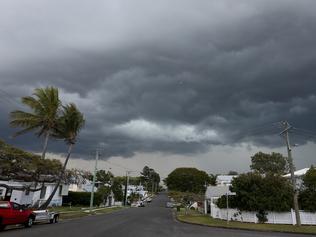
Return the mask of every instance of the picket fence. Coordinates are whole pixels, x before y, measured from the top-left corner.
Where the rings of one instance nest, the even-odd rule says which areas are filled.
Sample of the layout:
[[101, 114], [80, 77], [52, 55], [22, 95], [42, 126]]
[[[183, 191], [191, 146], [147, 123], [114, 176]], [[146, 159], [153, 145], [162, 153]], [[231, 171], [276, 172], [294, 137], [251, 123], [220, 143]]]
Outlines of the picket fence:
[[[269, 212], [267, 216], [268, 221], [265, 223], [276, 224], [290, 224], [295, 225], [296, 223], [295, 214], [294, 210], [291, 210], [291, 212]], [[228, 209], [228, 220], [238, 221], [241, 222], [258, 223], [258, 219], [256, 215], [258, 213], [254, 212], [250, 212], [242, 211], [242, 212], [237, 209]], [[316, 213], [306, 212], [304, 211], [300, 211], [301, 223], [305, 225], [316, 225]], [[210, 212], [211, 217], [224, 220], [227, 220], [227, 209], [221, 209], [216, 206], [217, 205], [212, 204], [211, 207], [211, 214]]]

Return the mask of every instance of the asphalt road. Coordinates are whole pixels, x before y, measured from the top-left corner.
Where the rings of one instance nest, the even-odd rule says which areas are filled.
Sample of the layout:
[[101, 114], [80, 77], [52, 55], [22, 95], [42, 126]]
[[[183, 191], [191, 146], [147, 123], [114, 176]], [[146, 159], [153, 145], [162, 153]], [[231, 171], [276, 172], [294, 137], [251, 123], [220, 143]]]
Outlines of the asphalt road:
[[181, 223], [174, 220], [172, 213], [170, 209], [165, 208], [165, 204], [168, 200], [166, 195], [163, 194], [156, 197], [152, 203], [143, 208], [133, 208], [127, 209], [110, 214], [91, 216], [73, 220], [65, 221], [55, 224], [46, 224], [36, 225], [29, 229], [21, 228], [12, 229], [1, 232], [0, 237], [26, 237], [30, 236], [35, 237], [159, 237], [203, 237], [210, 236], [215, 237], [219, 236], [232, 237], [281, 237], [286, 236], [291, 237], [298, 236], [306, 237], [306, 235], [259, 232], [223, 229], [206, 227]]

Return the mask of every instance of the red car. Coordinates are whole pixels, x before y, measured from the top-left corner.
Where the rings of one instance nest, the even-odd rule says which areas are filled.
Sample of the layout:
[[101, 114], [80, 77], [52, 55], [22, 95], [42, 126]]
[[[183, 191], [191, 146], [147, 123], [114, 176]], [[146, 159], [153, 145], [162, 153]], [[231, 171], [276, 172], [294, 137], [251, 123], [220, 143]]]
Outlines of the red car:
[[31, 227], [35, 218], [35, 214], [31, 211], [33, 210], [26, 209], [25, 206], [13, 202], [5, 201], [0, 201], [0, 230], [2, 230], [8, 225], [22, 224], [26, 227]]

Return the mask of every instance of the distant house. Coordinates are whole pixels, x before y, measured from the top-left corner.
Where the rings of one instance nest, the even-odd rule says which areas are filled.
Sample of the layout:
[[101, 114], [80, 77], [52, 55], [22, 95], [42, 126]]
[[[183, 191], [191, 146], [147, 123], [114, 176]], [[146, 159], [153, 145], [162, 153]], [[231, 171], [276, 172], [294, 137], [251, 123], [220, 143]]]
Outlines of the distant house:
[[[93, 186], [92, 181], [88, 180], [89, 179], [85, 179], [79, 184], [70, 184], [69, 187], [69, 191], [72, 192], [87, 192], [91, 193], [92, 192], [92, 188]], [[122, 205], [122, 202], [117, 202], [115, 199], [115, 197], [112, 191], [111, 191], [110, 195], [107, 196], [105, 200], [103, 200], [103, 204], [102, 205], [109, 207], [114, 206], [118, 206]], [[94, 192], [97, 192], [99, 188], [103, 185], [101, 182], [95, 182]], [[111, 187], [111, 185], [110, 184], [106, 184], [103, 186]]]
[[238, 177], [238, 175], [218, 175], [216, 178], [216, 186], [208, 186], [205, 193], [205, 197], [204, 208], [205, 214], [210, 213], [211, 211], [211, 206], [216, 205], [217, 200], [222, 196], [227, 194], [230, 195], [232, 194], [229, 189], [231, 185], [232, 181], [235, 177]]
[[222, 185], [220, 186], [208, 186], [205, 193], [205, 201], [204, 205], [205, 214], [207, 214], [211, 212], [211, 207], [212, 205], [216, 205], [216, 201], [222, 196], [227, 194], [225, 193], [230, 193], [228, 185]]
[[[55, 187], [55, 183], [45, 183], [42, 189], [36, 192], [32, 192], [27, 190], [23, 191], [19, 190], [14, 190], [14, 187], [21, 187], [30, 186], [34, 183], [29, 182], [13, 181], [1, 181], [0, 179], [0, 184], [6, 184], [13, 189], [2, 187], [0, 187], [0, 199], [15, 202], [21, 204], [29, 205], [34, 206], [38, 206], [47, 200], [50, 195]], [[49, 206], [62, 206], [62, 197], [68, 195], [68, 185], [62, 184], [59, 188], [55, 194]], [[41, 183], [37, 186], [40, 187]]]
[[[139, 194], [142, 198], [146, 198], [148, 195], [148, 191], [145, 191], [143, 186], [141, 185], [128, 185], [127, 188], [127, 197], [129, 197], [132, 193], [137, 194]], [[124, 193], [125, 187], [126, 186], [122, 186], [122, 189]]]
[[[84, 179], [81, 183], [77, 184], [70, 184], [69, 187], [69, 191], [74, 192], [91, 192], [92, 190], [92, 181], [88, 180], [89, 179]], [[97, 192], [98, 188], [100, 184], [99, 182], [96, 182], [94, 189], [94, 192]]]
[[[298, 170], [294, 172], [294, 177], [295, 175], [297, 185], [298, 187], [302, 187], [303, 183], [303, 179], [304, 175], [308, 172], [310, 168], [304, 168], [299, 170]], [[289, 173], [285, 175], [282, 176], [288, 179], [291, 179], [291, 174]]]
[[230, 186], [233, 179], [234, 178], [239, 176], [236, 175], [218, 175], [216, 178], [216, 185], [219, 186]]

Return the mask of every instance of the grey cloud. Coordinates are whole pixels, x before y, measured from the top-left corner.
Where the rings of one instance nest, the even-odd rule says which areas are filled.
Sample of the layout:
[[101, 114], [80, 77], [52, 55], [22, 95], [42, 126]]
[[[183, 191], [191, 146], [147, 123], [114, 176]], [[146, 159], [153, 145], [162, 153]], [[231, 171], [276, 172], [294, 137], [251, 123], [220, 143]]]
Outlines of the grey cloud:
[[[0, 67], [0, 87], [15, 98], [31, 93], [33, 87], [54, 85], [62, 89], [63, 97], [78, 104], [86, 115], [87, 124], [81, 135], [77, 152], [84, 154], [87, 147], [92, 147], [99, 142], [105, 142], [107, 146], [106, 156], [132, 156], [137, 152], [163, 152], [175, 154], [204, 153], [213, 145], [224, 144], [234, 145], [243, 142], [274, 147], [282, 145], [282, 140], [274, 134], [281, 130], [274, 122], [287, 119], [295, 125], [316, 132], [315, 118], [316, 58], [314, 47], [316, 32], [315, 2], [311, 1], [242, 1], [211, 1], [199, 4], [194, 1], [161, 2], [149, 5], [144, 1], [140, 4], [115, 1], [106, 4], [67, 2], [62, 5], [41, 1], [32, 2], [24, 9], [13, 1], [2, 3], [0, 50], [2, 57]], [[116, 132], [114, 127], [138, 119], [142, 119], [163, 126], [190, 125], [201, 131], [214, 130], [220, 134], [220, 139], [199, 142], [155, 141], [132, 137]], [[1, 130], [5, 138], [13, 132], [7, 128], [8, 104], [1, 107]], [[16, 143], [36, 149], [35, 141], [19, 138]], [[293, 139], [303, 143], [314, 138], [302, 133]], [[52, 149], [60, 152], [63, 148], [59, 143], [53, 143]], [[67, 8], [68, 4], [75, 7]], [[1, 98], [7, 95], [0, 94]]]

